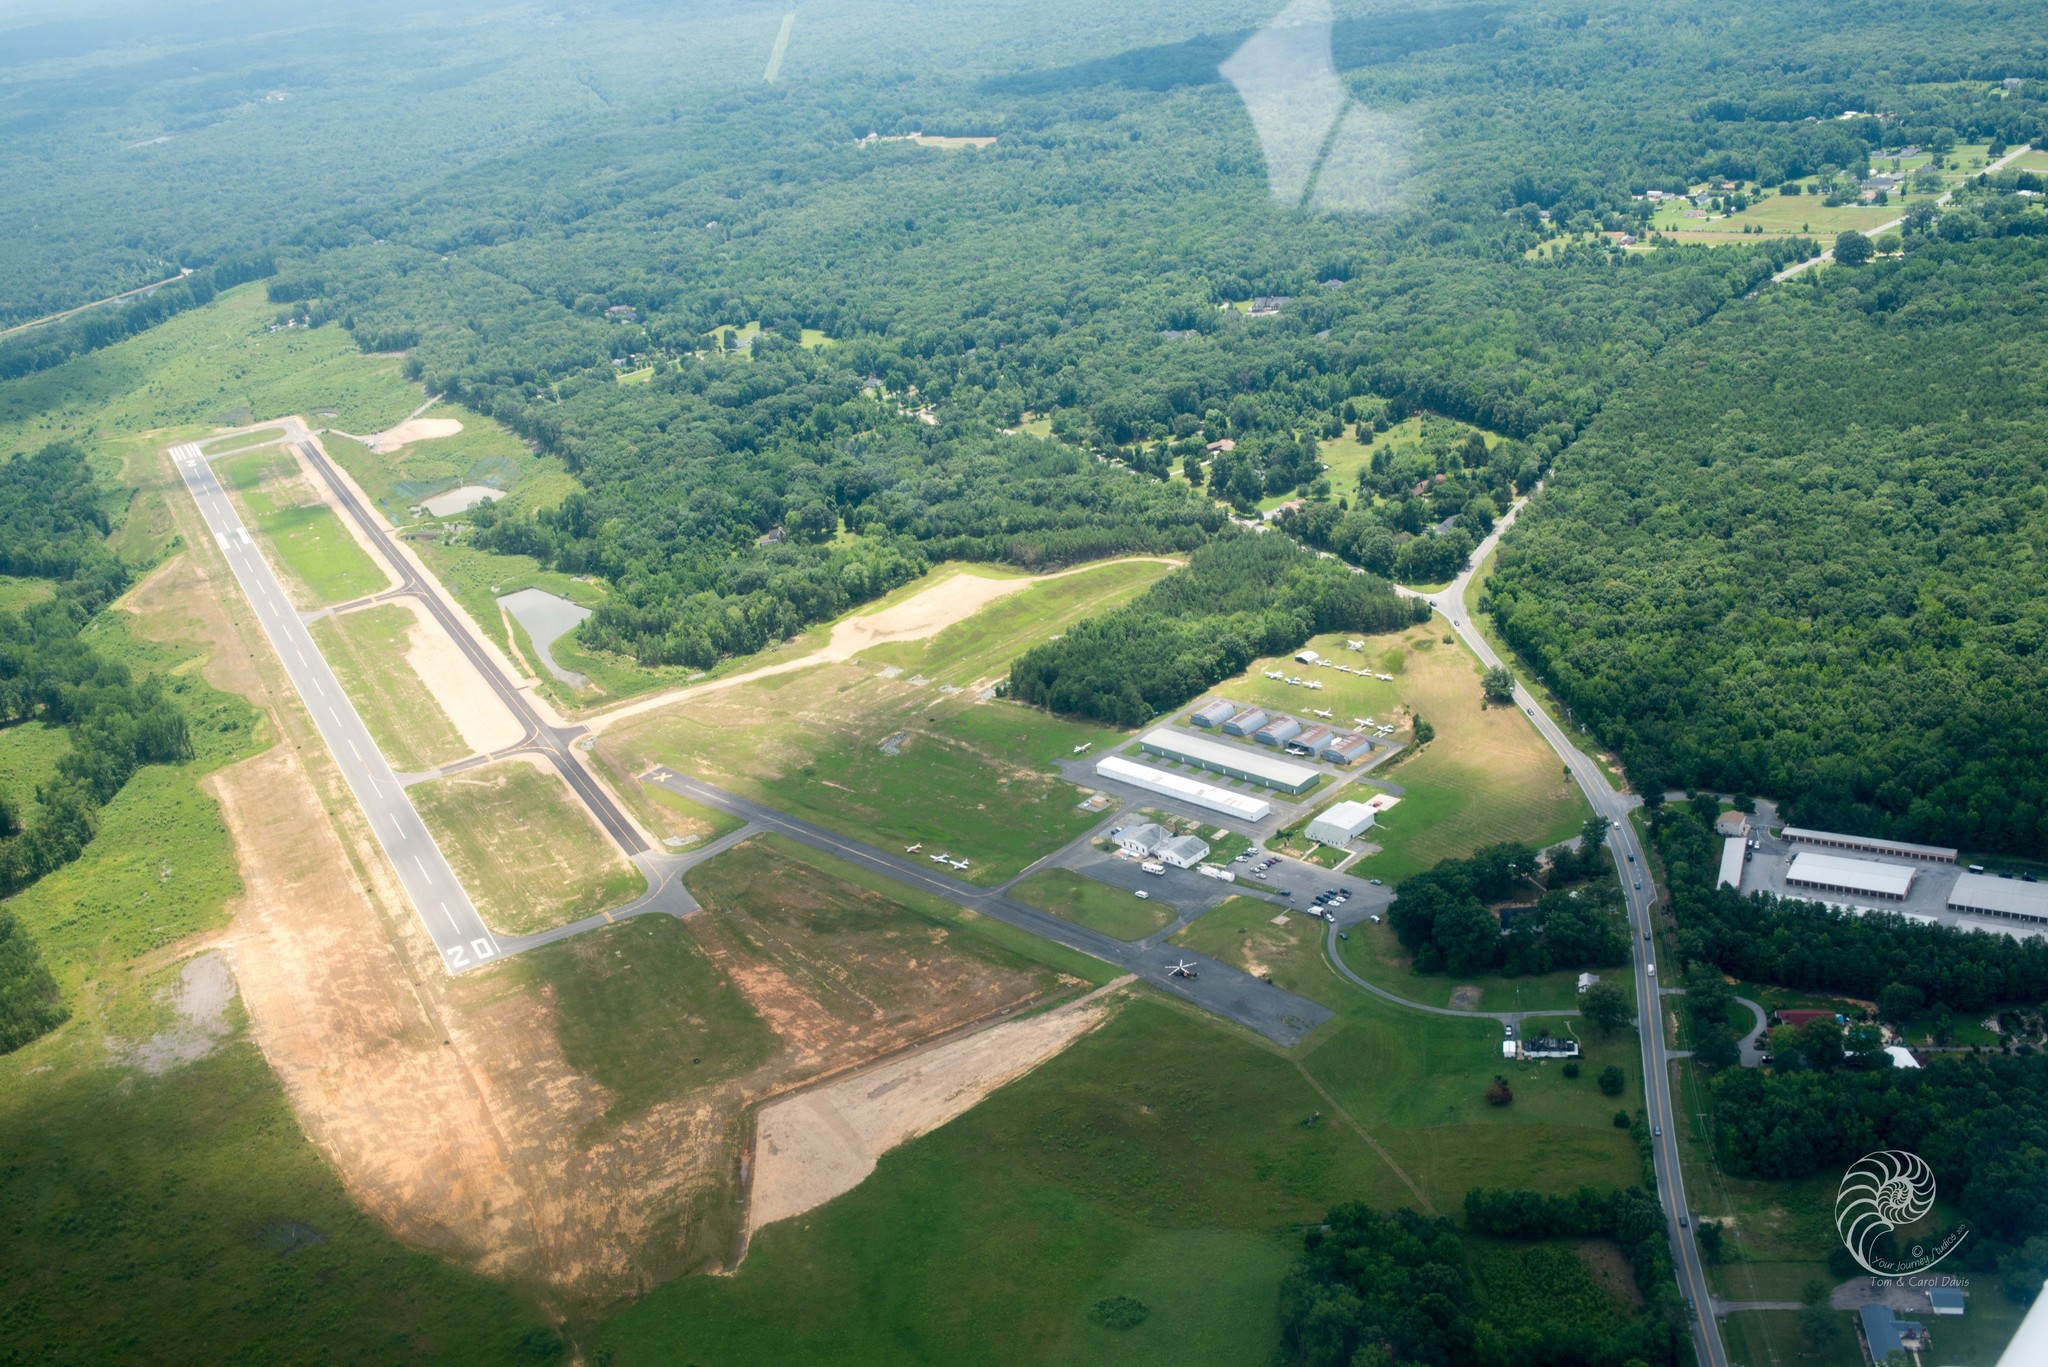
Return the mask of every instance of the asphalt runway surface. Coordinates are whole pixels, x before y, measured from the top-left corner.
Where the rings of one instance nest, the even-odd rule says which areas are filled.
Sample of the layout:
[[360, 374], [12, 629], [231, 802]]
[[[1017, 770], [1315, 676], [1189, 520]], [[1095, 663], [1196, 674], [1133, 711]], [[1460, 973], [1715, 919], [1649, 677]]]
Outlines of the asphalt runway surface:
[[174, 462], [274, 650], [394, 868], [412, 904], [451, 973], [458, 973], [501, 956], [500, 942], [484, 922], [314, 642], [298, 610], [294, 608], [197, 444], [172, 447]]

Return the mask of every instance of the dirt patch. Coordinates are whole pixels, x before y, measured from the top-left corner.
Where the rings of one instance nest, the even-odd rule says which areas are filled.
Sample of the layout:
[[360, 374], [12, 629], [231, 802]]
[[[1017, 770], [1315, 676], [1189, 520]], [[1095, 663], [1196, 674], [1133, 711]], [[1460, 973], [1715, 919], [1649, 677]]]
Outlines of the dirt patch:
[[1606, 1239], [1576, 1240], [1569, 1246], [1600, 1285], [1623, 1302], [1633, 1307], [1640, 1307], [1644, 1302], [1629, 1260], [1617, 1243]]
[[1108, 1019], [1106, 994], [1133, 980], [1126, 977], [1077, 1001], [1038, 1016], [1005, 1022], [931, 1048], [914, 1052], [830, 1084], [771, 1102], [759, 1112], [748, 1231], [808, 1211], [857, 1186], [875, 1167], [882, 1154], [953, 1119], [1002, 1086], [1026, 1074]]
[[459, 434], [463, 429], [463, 424], [456, 419], [411, 418], [384, 432], [375, 435], [367, 439], [372, 450], [380, 454], [393, 453], [414, 442], [443, 438]]
[[218, 952], [206, 952], [186, 961], [178, 983], [157, 994], [176, 1013], [173, 1024], [140, 1042], [108, 1040], [108, 1053], [115, 1062], [139, 1067], [152, 1077], [206, 1057], [231, 1030], [226, 1010], [234, 994], [234, 982], [226, 962]]
[[407, 661], [473, 752], [488, 753], [519, 741], [523, 729], [486, 680], [468, 660], [442, 626], [427, 613], [425, 605], [409, 597], [390, 600], [406, 608], [415, 619], [408, 632]]
[[1452, 988], [1448, 1004], [1454, 1010], [1475, 1011], [1479, 1009], [1482, 1001], [1482, 988], [1470, 985], [1463, 985]]
[[850, 661], [861, 651], [880, 644], [926, 639], [968, 618], [995, 601], [1036, 584], [1098, 569], [1109, 564], [1138, 562], [1180, 565], [1180, 561], [1165, 557], [1137, 556], [1074, 567], [1047, 575], [997, 579], [962, 573], [941, 581], [888, 608], [842, 620], [836, 624], [826, 645], [807, 655], [719, 679], [645, 697], [588, 718], [587, 727], [596, 734], [621, 721], [654, 712], [699, 695], [824, 664]]

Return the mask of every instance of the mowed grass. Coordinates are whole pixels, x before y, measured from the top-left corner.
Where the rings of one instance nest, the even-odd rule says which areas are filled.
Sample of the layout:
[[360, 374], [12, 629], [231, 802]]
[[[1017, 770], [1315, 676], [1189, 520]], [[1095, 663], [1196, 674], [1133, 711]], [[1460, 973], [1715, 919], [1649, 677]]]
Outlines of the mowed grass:
[[72, 747], [64, 728], [27, 720], [0, 729], [0, 797], [25, 821], [33, 805], [37, 788], [56, 774], [57, 763]]
[[1155, 897], [1142, 900], [1129, 891], [1062, 869], [1047, 869], [1030, 875], [1008, 891], [1020, 901], [1124, 941], [1139, 940], [1170, 923], [1174, 916], [1170, 908]]
[[[1233, 898], [1174, 937], [1187, 945], [1328, 1006], [1339, 1014], [1301, 1046], [1300, 1062], [1355, 1122], [1367, 1129], [1441, 1212], [1453, 1213], [1473, 1186], [1519, 1187], [1564, 1192], [1583, 1184], [1630, 1186], [1640, 1181], [1640, 1163], [1629, 1134], [1612, 1126], [1614, 1110], [1641, 1104], [1640, 1055], [1631, 1031], [1606, 1038], [1556, 1020], [1531, 1025], [1579, 1036], [1584, 1054], [1581, 1077], [1568, 1080], [1559, 1064], [1508, 1060], [1501, 1057], [1502, 1026], [1488, 1018], [1463, 1019], [1426, 1014], [1388, 1003], [1339, 978], [1324, 956], [1322, 923], [1290, 914], [1276, 924], [1273, 906]], [[1629, 1084], [1618, 1100], [1601, 1095], [1594, 1079], [1610, 1063], [1622, 1068]], [[1495, 1075], [1508, 1077], [1515, 1098], [1508, 1107], [1490, 1107], [1483, 1096]]]
[[781, 1046], [772, 1030], [710, 958], [685, 923], [666, 916], [643, 916], [537, 949], [508, 962], [525, 981], [539, 988], [553, 1002], [558, 1037], [569, 1065], [616, 1093], [607, 1118], [621, 1121], [653, 1104], [739, 1076], [770, 1057]]
[[1173, 569], [1173, 565], [1144, 561], [1113, 562], [1078, 573], [1038, 583], [994, 602], [968, 618], [923, 641], [886, 643], [864, 649], [858, 658], [881, 665], [895, 665], [942, 682], [964, 684], [1006, 673], [1010, 663], [1030, 646], [1063, 632], [1084, 618], [1099, 615], [1128, 602]]
[[224, 482], [240, 494], [255, 532], [265, 538], [287, 569], [287, 580], [295, 578], [314, 605], [341, 603], [383, 590], [391, 583], [331, 509], [314, 497], [293, 455], [270, 449], [220, 461], [218, 471]]
[[557, 775], [520, 760], [506, 760], [413, 786], [407, 791], [486, 923], [501, 933], [532, 933], [621, 905], [645, 890], [645, 879], [608, 840]]
[[[1284, 1058], [1209, 1020], [1147, 999], [1128, 1004], [1103, 1028], [943, 1128], [887, 1155], [863, 1185], [805, 1217], [764, 1229], [735, 1277], [676, 1282], [645, 1297], [604, 1328], [602, 1343], [620, 1363], [779, 1364], [1027, 1363], [1119, 1360], [1234, 1365], [1267, 1360], [1275, 1343], [1274, 1297], [1300, 1228], [1346, 1198], [1393, 1205], [1404, 1192], [1367, 1146], [1325, 1116], [1327, 1105]], [[1107, 1295], [1134, 1295], [1153, 1312], [1137, 1329], [1111, 1334], [1088, 1323], [1088, 1308]]]
[[403, 604], [387, 604], [321, 620], [311, 626], [312, 635], [388, 761], [401, 772], [422, 772], [463, 757], [470, 749], [406, 658], [410, 636], [419, 619]]
[[[1097, 815], [1078, 809], [1083, 794], [1053, 768], [1080, 743], [1104, 748], [1122, 737], [1104, 728], [1069, 722], [1008, 702], [974, 703], [968, 695], [879, 678], [870, 665], [828, 664], [702, 695], [668, 710], [624, 723], [599, 739], [618, 769], [635, 774], [660, 763], [770, 803], [784, 811], [893, 852], [922, 842], [926, 855], [943, 852], [972, 863], [958, 875], [985, 886], [1000, 883], [1091, 827]], [[893, 736], [898, 754], [882, 749]]]
[[[1346, 872], [1393, 882], [1449, 857], [1463, 857], [1488, 844], [1514, 840], [1540, 847], [1575, 835], [1590, 808], [1547, 743], [1517, 708], [1482, 708], [1479, 663], [1459, 644], [1444, 645], [1440, 624], [1431, 623], [1408, 631], [1369, 638], [1362, 653], [1347, 650], [1342, 634], [1315, 638], [1309, 645], [1328, 659], [1394, 676], [1391, 682], [1302, 665], [1287, 657], [1254, 661], [1244, 674], [1218, 685], [1210, 694], [1315, 721], [1313, 708], [1333, 712], [1328, 724], [1348, 729], [1356, 718], [1400, 723], [1393, 739], [1412, 743], [1412, 718], [1419, 715], [1435, 728], [1436, 738], [1419, 752], [1378, 766], [1357, 788], [1362, 798], [1376, 778], [1405, 789], [1403, 796], [1358, 843], [1380, 845], [1380, 852], [1361, 856]], [[1322, 683], [1321, 690], [1311, 690], [1262, 677], [1268, 668]]]

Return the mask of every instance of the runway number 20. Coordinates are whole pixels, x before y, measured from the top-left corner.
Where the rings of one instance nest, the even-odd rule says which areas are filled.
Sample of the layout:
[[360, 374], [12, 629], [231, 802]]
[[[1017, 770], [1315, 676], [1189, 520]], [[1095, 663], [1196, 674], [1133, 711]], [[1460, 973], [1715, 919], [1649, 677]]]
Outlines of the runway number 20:
[[469, 966], [469, 955], [473, 952], [478, 962], [493, 957], [495, 952], [489, 940], [478, 939], [465, 946], [459, 943], [448, 947], [445, 953], [451, 968], [458, 969]]

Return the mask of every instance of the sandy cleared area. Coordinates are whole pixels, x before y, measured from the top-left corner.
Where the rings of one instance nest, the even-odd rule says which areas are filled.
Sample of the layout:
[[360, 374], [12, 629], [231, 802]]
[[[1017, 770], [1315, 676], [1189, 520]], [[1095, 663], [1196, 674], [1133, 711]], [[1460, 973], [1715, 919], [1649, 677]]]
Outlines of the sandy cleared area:
[[473, 752], [487, 753], [516, 743], [523, 735], [520, 724], [444, 630], [415, 598], [394, 598], [391, 602], [404, 607], [415, 619], [408, 632], [407, 661]]
[[372, 450], [381, 454], [389, 454], [415, 442], [453, 436], [464, 430], [460, 420], [440, 418], [411, 418], [384, 432], [376, 434], [368, 439]]
[[758, 1114], [755, 1164], [748, 1216], [749, 1235], [768, 1224], [806, 1212], [856, 1187], [874, 1170], [880, 1155], [957, 1117], [1005, 1084], [1033, 1070], [1109, 1018], [1108, 995], [1134, 979], [1125, 977], [1076, 1001], [1040, 1015], [1000, 1024], [930, 1048], [917, 1050], [853, 1076], [771, 1102]]
[[1136, 556], [1082, 565], [1045, 575], [993, 578], [962, 571], [886, 608], [849, 617], [836, 624], [826, 645], [802, 657], [642, 698], [588, 718], [585, 725], [596, 734], [623, 720], [656, 711], [696, 696], [828, 663], [846, 662], [863, 650], [885, 643], [926, 639], [970, 617], [993, 602], [1038, 584], [1120, 563], [1155, 563], [1179, 565], [1183, 562], [1166, 557]]

